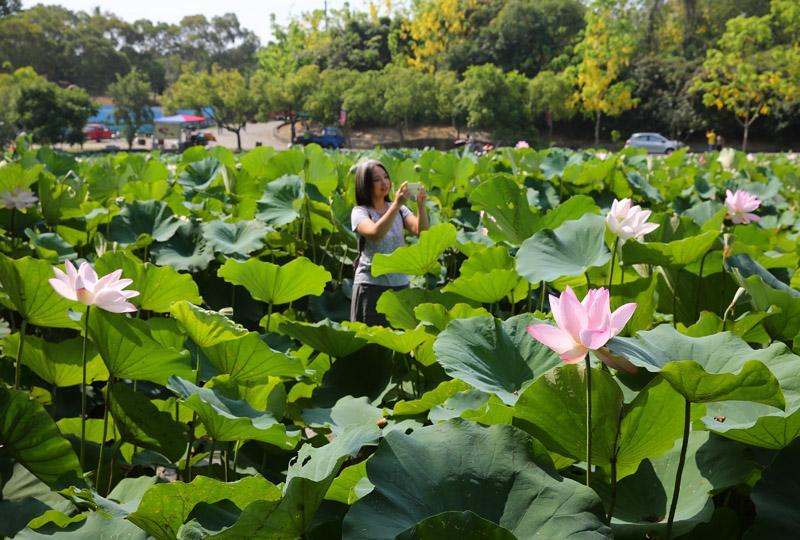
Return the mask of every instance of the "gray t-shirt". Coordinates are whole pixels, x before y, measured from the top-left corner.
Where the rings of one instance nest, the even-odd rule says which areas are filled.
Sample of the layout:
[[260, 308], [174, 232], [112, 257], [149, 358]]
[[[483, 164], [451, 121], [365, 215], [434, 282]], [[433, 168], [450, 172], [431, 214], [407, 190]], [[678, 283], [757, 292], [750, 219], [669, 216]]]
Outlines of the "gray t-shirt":
[[[394, 273], [375, 276], [371, 275], [372, 258], [375, 253], [391, 254], [397, 248], [405, 245], [404, 232], [404, 219], [413, 213], [406, 206], [402, 206], [390, 229], [382, 240], [375, 242], [365, 238], [364, 247], [355, 273], [354, 284], [363, 283], [395, 287], [409, 285], [408, 275]], [[361, 222], [367, 219], [377, 222], [384, 214], [371, 207], [357, 206], [351, 211], [351, 222], [352, 230], [357, 232], [357, 228]], [[388, 205], [385, 211], [389, 211]]]

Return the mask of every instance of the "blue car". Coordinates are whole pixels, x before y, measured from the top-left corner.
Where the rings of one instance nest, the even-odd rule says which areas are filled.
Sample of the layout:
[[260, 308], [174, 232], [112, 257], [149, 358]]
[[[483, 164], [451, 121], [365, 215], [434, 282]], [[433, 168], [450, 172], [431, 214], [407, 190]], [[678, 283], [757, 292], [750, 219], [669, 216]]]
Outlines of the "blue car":
[[315, 143], [324, 148], [331, 148], [336, 149], [343, 148], [345, 143], [345, 138], [340, 129], [333, 127], [325, 127], [320, 134], [305, 133], [294, 138], [294, 144], [308, 144]]

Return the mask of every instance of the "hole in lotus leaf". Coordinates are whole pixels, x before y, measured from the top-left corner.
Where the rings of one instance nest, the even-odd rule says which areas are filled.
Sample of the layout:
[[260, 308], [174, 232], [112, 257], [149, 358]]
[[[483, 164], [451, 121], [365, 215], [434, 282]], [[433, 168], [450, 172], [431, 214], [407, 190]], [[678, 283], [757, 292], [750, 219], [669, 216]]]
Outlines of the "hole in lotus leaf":
[[410, 435], [415, 430], [412, 428], [408, 428], [403, 432], [407, 435]]
[[664, 521], [666, 517], [667, 516], [649, 515], [644, 517], [643, 516], [643, 521], [654, 523], [658, 523]]
[[311, 456], [306, 456], [308, 457], [305, 457], [301, 465], [302, 466], [306, 466], [309, 461], [311, 460]]

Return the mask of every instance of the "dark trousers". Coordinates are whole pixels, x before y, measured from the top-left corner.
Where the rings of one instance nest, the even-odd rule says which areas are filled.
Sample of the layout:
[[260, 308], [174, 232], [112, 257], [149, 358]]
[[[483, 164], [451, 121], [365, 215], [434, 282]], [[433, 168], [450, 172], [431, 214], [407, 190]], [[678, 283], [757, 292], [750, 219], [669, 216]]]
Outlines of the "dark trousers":
[[351, 321], [359, 321], [371, 326], [379, 326], [389, 327], [390, 325], [384, 315], [376, 311], [377, 301], [384, 292], [388, 290], [400, 290], [407, 287], [405, 286], [392, 287], [379, 285], [361, 283], [354, 285], [351, 304], [351, 312], [350, 317]]

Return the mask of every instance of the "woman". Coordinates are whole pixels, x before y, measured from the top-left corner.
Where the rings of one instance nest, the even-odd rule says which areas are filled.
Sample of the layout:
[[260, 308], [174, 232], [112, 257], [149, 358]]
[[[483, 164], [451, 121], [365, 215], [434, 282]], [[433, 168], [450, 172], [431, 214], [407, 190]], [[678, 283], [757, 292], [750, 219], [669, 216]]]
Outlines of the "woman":
[[358, 164], [355, 174], [355, 190], [357, 206], [351, 212], [351, 226], [359, 238], [359, 258], [356, 264], [351, 309], [351, 320], [364, 322], [369, 325], [389, 326], [384, 316], [376, 311], [377, 300], [383, 292], [390, 289], [397, 290], [408, 286], [409, 280], [405, 274], [388, 274], [373, 276], [371, 272], [373, 256], [377, 253], [389, 254], [405, 244], [403, 228], [416, 236], [428, 228], [429, 224], [425, 206], [426, 194], [422, 187], [416, 195], [418, 211], [416, 217], [404, 204], [409, 197], [408, 183], [404, 182], [397, 190], [393, 202], [390, 197], [391, 181], [385, 166], [374, 159]]

